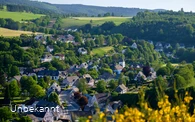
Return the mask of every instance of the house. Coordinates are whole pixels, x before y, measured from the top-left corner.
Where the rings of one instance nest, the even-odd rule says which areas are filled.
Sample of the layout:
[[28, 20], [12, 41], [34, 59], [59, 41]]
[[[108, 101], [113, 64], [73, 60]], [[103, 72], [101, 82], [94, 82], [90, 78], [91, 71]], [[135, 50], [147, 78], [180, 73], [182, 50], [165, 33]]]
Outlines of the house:
[[84, 48], [80, 48], [79, 47], [78, 52], [83, 55], [86, 54], [87, 54], [87, 50]]
[[53, 57], [51, 54], [44, 54], [41, 58], [41, 63], [47, 62], [51, 62]]
[[87, 82], [88, 86], [93, 87], [95, 82], [95, 81], [89, 74], [85, 74], [84, 73], [83, 78], [87, 80]]
[[52, 45], [48, 45], [46, 48], [48, 52], [51, 52], [49, 53], [53, 52], [54, 49]]
[[134, 42], [131, 46], [131, 48], [137, 49], [137, 44]]
[[115, 73], [119, 75], [120, 73], [121, 75], [121, 73], [123, 69], [124, 68], [120, 65], [116, 65], [114, 71]]
[[88, 68], [88, 64], [85, 62], [83, 63], [79, 66], [79, 69], [83, 68], [86, 69]]
[[59, 77], [60, 79], [64, 79], [68, 76], [68, 72], [66, 71], [59, 71]]
[[99, 79], [110, 80], [114, 78], [114, 77], [111, 73], [105, 72], [103, 74], [99, 76]]
[[59, 78], [59, 71], [55, 70], [41, 70], [43, 71], [39, 71], [37, 74], [38, 78], [43, 78], [45, 76], [51, 76], [49, 77], [53, 80], [56, 80], [56, 82]]
[[164, 47], [167, 49], [171, 47], [171, 44], [170, 43], [166, 43]]
[[125, 62], [122, 58], [119, 62], [119, 66], [120, 64], [124, 69], [125, 65]]
[[168, 57], [173, 57], [174, 56], [173, 53], [169, 52], [165, 55]]
[[90, 104], [87, 105], [91, 105], [88, 107], [94, 106], [94, 104], [97, 104], [101, 111], [104, 111], [106, 109], [106, 105], [109, 101], [111, 97], [111, 94], [109, 93], [101, 93], [93, 95], [92, 100], [91, 98]]
[[156, 46], [155, 49], [155, 51], [159, 52], [163, 52], [163, 47], [161, 46]]
[[106, 108], [107, 108], [106, 112], [108, 113], [109, 112], [112, 114], [114, 114], [115, 111], [120, 109], [121, 107], [122, 109], [122, 105], [123, 105], [121, 101], [122, 100], [117, 100], [119, 101], [114, 101], [109, 103]]
[[123, 49], [122, 52], [122, 54], [125, 54], [126, 50], [127, 49]]
[[80, 110], [80, 106], [73, 100], [74, 93], [79, 91], [80, 90], [76, 87], [74, 86], [70, 89], [68, 89], [60, 92], [62, 93], [59, 94], [59, 99], [61, 104], [66, 103], [66, 107], [64, 109], [67, 111], [79, 111]]
[[127, 92], [128, 90], [128, 88], [123, 84], [119, 85], [115, 90], [117, 92], [121, 94], [123, 94]]
[[89, 110], [88, 112], [84, 111], [72, 111], [74, 112], [70, 112], [72, 120], [72, 122], [78, 122], [79, 120], [79, 118], [84, 117], [89, 118], [87, 117], [92, 116], [92, 114]]
[[23, 75], [32, 76], [36, 76], [36, 72], [34, 72], [34, 70], [30, 68], [26, 68], [28, 69], [24, 70]]
[[59, 41], [64, 42], [66, 39], [64, 35], [59, 35], [57, 39]]
[[162, 43], [161, 42], [157, 42], [155, 46], [158, 47], [163, 47]]
[[43, 34], [37, 34], [34, 39], [37, 40], [41, 40], [45, 38]]
[[[39, 109], [39, 108], [43, 108], [46, 107], [50, 109], [46, 109], [48, 110], [43, 112], [37, 111], [39, 112], [35, 111], [37, 112], [28, 112], [28, 116], [33, 118], [34, 120], [36, 116], [36, 118], [40, 121], [45, 122], [53, 122], [59, 119], [63, 114], [62, 108], [58, 105], [56, 103], [50, 102], [43, 100], [41, 100], [37, 102], [35, 106]], [[59, 109], [56, 109], [57, 108]]]
[[141, 81], [141, 79], [146, 80], [147, 80], [146, 76], [144, 75], [142, 71], [140, 71], [136, 76], [134, 79], [136, 81]]
[[64, 60], [65, 58], [64, 54], [56, 54], [55, 53], [54, 58], [61, 60]]
[[55, 92], [59, 94], [61, 92], [61, 88], [60, 85], [58, 85], [55, 81], [49, 88], [47, 91], [48, 95], [49, 94], [53, 92]]
[[61, 86], [66, 87], [67, 86], [71, 86], [72, 87], [79, 79], [79, 77], [77, 76], [68, 76], [70, 77], [66, 77], [61, 84]]
[[152, 45], [154, 45], [152, 40], [148, 40], [148, 42]]
[[180, 43], [179, 46], [179, 48], [185, 48], [185, 45], [182, 43]]

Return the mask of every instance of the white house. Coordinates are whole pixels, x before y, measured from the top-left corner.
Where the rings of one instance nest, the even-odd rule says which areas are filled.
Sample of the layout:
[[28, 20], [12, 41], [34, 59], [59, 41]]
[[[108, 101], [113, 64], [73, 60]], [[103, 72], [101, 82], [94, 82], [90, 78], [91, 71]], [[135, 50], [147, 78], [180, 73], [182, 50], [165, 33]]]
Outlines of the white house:
[[48, 45], [46, 48], [48, 52], [51, 52], [49, 53], [53, 52], [54, 49], [52, 45]]
[[161, 47], [163, 46], [161, 42], [157, 42], [155, 46], [158, 47], [158, 46]]
[[54, 58], [61, 60], [64, 60], [65, 58], [64, 54], [56, 54], [55, 53]]
[[123, 84], [122, 84], [118, 86], [115, 91], [121, 94], [123, 94], [127, 92], [128, 90], [128, 88]]
[[51, 54], [45, 54], [41, 59], [41, 63], [46, 62], [51, 62], [53, 57]]
[[172, 44], [169, 43], [165, 44], [164, 48], [165, 47], [167, 49], [171, 47], [171, 45]]
[[179, 48], [185, 48], [185, 45], [181, 43], [180, 45], [179, 43]]
[[120, 64], [124, 69], [125, 65], [125, 61], [124, 60], [120, 60], [119, 62], [119, 66]]
[[87, 50], [84, 48], [80, 48], [79, 47], [78, 52], [83, 55], [86, 54], [87, 54]]
[[156, 46], [155, 49], [155, 51], [159, 52], [163, 52], [163, 47], [161, 46]]
[[49, 77], [53, 80], [56, 80], [56, 82], [59, 78], [59, 71], [55, 70], [41, 70], [43, 71], [39, 71], [37, 74], [38, 78], [43, 78], [45, 76], [51, 76]]
[[148, 40], [148, 42], [152, 45], [154, 45], [152, 40]]
[[79, 77], [77, 76], [68, 76], [70, 77], [66, 77], [61, 84], [62, 87], [71, 86], [72, 87], [76, 81], [77, 82], [79, 79]]
[[137, 44], [134, 42], [131, 46], [131, 48], [137, 49]]
[[60, 93], [61, 92], [61, 88], [60, 85], [58, 85], [55, 81], [49, 88], [47, 91], [50, 95], [51, 92], [55, 92]]

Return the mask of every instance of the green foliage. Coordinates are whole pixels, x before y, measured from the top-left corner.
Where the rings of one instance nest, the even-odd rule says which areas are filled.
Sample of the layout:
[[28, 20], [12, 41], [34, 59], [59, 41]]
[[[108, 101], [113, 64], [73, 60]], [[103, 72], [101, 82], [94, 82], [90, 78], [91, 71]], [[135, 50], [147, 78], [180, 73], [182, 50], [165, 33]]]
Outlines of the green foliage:
[[93, 70], [89, 70], [88, 73], [89, 74], [90, 74], [92, 78], [97, 79], [99, 76], [98, 71], [95, 69], [91, 69]]
[[41, 98], [45, 96], [45, 90], [40, 86], [36, 84], [34, 86], [33, 84], [30, 88], [29, 92], [32, 97]]
[[21, 117], [22, 118], [18, 121], [21, 122], [32, 122], [31, 118], [27, 116], [25, 116]]
[[104, 93], [107, 89], [106, 88], [106, 82], [102, 80], [101, 80], [99, 81], [98, 81], [96, 90], [100, 93]]
[[78, 85], [79, 91], [85, 94], [87, 93], [87, 83], [86, 79], [83, 78], [79, 80]]
[[6, 121], [12, 119], [12, 112], [11, 112], [9, 107], [1, 107], [0, 110], [0, 121]]
[[51, 102], [53, 102], [59, 105], [60, 105], [60, 101], [58, 96], [56, 92], [52, 92], [49, 96], [48, 100]]
[[20, 88], [17, 81], [15, 80], [11, 81], [11, 83], [9, 85], [10, 94], [12, 98], [15, 97], [17, 97], [18, 96], [20, 92]]

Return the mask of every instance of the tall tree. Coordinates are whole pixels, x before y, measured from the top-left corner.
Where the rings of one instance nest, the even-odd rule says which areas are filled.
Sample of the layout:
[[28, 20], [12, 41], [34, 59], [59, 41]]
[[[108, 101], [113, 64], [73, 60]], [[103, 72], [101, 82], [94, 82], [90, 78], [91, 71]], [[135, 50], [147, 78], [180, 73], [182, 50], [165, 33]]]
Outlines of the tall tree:
[[11, 81], [11, 83], [9, 85], [10, 94], [12, 98], [15, 97], [17, 97], [19, 95], [20, 91], [20, 90], [19, 86], [16, 80], [15, 80]]

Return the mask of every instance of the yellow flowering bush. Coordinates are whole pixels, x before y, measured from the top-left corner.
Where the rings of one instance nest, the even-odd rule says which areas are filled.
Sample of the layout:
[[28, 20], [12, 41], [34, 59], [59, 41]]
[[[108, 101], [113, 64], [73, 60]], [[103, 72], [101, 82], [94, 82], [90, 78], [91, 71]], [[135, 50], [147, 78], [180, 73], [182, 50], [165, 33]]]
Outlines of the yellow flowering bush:
[[[158, 108], [160, 109], [155, 110], [149, 107], [147, 102], [143, 101], [140, 104], [141, 108], [129, 108], [122, 114], [117, 111], [116, 111], [114, 115], [112, 115], [112, 119], [117, 122], [195, 122], [195, 113], [193, 113], [192, 116], [189, 112], [189, 107], [188, 107], [190, 102], [193, 98], [186, 92], [185, 96], [183, 101], [176, 105], [172, 105], [169, 101], [167, 96], [165, 94], [163, 98], [159, 100], [158, 104]], [[106, 119], [107, 115], [105, 113], [99, 112], [97, 115], [98, 119], [92, 118], [92, 121], [95, 122], [104, 122], [108, 121]], [[195, 110], [193, 111], [195, 112]]]

